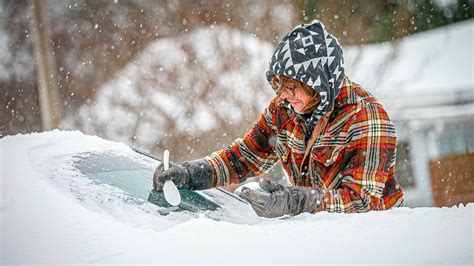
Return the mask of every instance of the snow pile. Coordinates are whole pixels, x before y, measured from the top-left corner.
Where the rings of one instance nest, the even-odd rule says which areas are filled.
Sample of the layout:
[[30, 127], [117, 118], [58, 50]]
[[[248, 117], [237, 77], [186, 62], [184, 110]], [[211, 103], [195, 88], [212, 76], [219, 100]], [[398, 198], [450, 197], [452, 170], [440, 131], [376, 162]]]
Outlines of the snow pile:
[[[130, 151], [126, 145], [84, 135], [79, 132], [52, 131], [36, 134], [10, 136], [0, 139], [1, 163], [1, 251], [0, 264], [21, 263], [252, 263], [374, 263], [378, 264], [395, 263], [441, 263], [456, 264], [473, 262], [473, 218], [474, 204], [450, 208], [400, 208], [383, 212], [373, 212], [362, 214], [333, 214], [329, 213], [307, 214], [281, 219], [255, 219], [248, 223], [235, 223], [231, 221], [217, 221], [201, 216], [181, 220], [174, 216], [157, 217], [141, 212], [129, 212], [121, 210], [122, 205], [117, 205], [108, 212], [89, 208], [76, 198], [72, 197], [67, 189], [61, 189], [49, 175], [47, 171], [38, 171], [38, 166], [53, 172], [64, 166], [59, 162], [41, 166], [42, 158], [54, 156], [59, 158], [82, 151], [115, 149], [125, 152]], [[37, 153], [43, 146], [49, 152]], [[124, 219], [118, 219], [114, 212], [118, 212]]]
[[225, 26], [211, 26], [201, 28], [176, 36], [159, 39], [150, 45], [110, 81], [98, 89], [95, 101], [80, 108], [79, 112], [65, 119], [62, 127], [68, 129], [77, 129], [95, 135], [144, 147], [151, 147], [156, 143], [167, 138], [166, 134], [172, 131], [176, 135], [194, 135], [215, 129], [223, 124], [237, 124], [249, 118], [249, 110], [255, 109], [259, 111], [250, 115], [255, 120], [271, 98], [273, 94], [265, 78], [265, 71], [273, 49], [272, 45], [253, 36]]

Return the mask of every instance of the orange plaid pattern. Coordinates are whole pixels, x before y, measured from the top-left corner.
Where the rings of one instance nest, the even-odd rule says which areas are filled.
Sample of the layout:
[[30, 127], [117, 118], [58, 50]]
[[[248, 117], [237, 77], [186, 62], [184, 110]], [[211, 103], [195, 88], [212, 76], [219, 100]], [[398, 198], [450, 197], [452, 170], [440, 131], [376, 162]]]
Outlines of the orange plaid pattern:
[[334, 103], [334, 109], [325, 130], [320, 134], [314, 143], [310, 154], [303, 163], [306, 148], [305, 125], [278, 97], [272, 100], [250, 132], [245, 135], [243, 139], [237, 139], [226, 149], [215, 152], [207, 158], [213, 169], [214, 187], [240, 183], [253, 176], [257, 176], [269, 170], [279, 159], [293, 185], [318, 188], [324, 192], [325, 201], [322, 208], [314, 211], [325, 210], [331, 212], [363, 212], [371, 210], [382, 210], [403, 204], [403, 192], [394, 177], [396, 150], [396, 138], [395, 129], [386, 112], [373, 96], [351, 81], [346, 76], [342, 87]]

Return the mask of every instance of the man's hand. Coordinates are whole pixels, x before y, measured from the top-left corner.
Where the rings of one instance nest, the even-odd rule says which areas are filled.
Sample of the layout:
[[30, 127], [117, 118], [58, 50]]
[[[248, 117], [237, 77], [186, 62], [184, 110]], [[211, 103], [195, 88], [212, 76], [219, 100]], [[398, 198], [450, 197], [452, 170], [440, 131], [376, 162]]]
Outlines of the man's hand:
[[162, 191], [165, 181], [172, 180], [178, 188], [183, 188], [188, 182], [189, 184], [190, 174], [186, 168], [181, 165], [171, 164], [169, 169], [165, 171], [164, 168], [164, 163], [157, 167], [154, 173], [154, 189], [158, 191]]
[[242, 188], [242, 197], [249, 202], [256, 213], [260, 216], [270, 218], [278, 217], [289, 214], [290, 215], [296, 215], [305, 212], [313, 213], [322, 205], [323, 195], [322, 191], [320, 189], [316, 189], [301, 187], [285, 187], [273, 181], [263, 179], [260, 183], [260, 187], [264, 190], [262, 191], [252, 190], [246, 187]]
[[164, 183], [168, 180], [172, 180], [176, 185], [180, 189], [206, 189], [212, 187], [212, 168], [206, 160], [202, 159], [186, 162], [181, 165], [170, 163], [170, 168], [165, 171], [163, 164], [157, 167], [154, 173], [154, 177], [153, 186], [156, 191], [162, 191]]

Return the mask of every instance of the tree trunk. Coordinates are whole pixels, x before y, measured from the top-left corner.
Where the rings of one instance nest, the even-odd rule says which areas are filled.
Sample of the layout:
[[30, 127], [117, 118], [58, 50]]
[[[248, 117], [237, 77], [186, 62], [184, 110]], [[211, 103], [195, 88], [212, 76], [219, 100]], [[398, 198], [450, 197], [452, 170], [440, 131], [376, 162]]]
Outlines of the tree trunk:
[[32, 22], [34, 34], [34, 45], [37, 62], [37, 70], [38, 82], [39, 100], [42, 128], [44, 130], [50, 130], [58, 127], [59, 121], [61, 116], [60, 107], [60, 100], [59, 93], [56, 81], [56, 67], [50, 43], [47, 20], [44, 11], [44, 5], [46, 1], [38, 0], [29, 0], [29, 4], [32, 12]]

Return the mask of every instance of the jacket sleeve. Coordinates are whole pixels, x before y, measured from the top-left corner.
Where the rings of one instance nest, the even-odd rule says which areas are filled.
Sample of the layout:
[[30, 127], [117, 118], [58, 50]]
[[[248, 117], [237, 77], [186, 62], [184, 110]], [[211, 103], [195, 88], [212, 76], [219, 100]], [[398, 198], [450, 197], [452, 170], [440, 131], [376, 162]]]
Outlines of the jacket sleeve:
[[341, 169], [342, 181], [339, 188], [324, 191], [324, 199], [323, 210], [331, 212], [365, 212], [371, 210], [383, 208], [382, 194], [387, 180], [392, 177], [395, 163], [396, 149], [396, 136], [395, 129], [387, 114], [380, 104], [370, 103], [361, 108], [361, 110], [352, 117], [347, 136], [346, 148], [342, 160], [343, 160]]
[[245, 134], [244, 138], [238, 138], [229, 146], [225, 149], [213, 153], [209, 156], [205, 158], [210, 164], [213, 170], [213, 187], [225, 186], [244, 182], [247, 178], [260, 175], [272, 168], [274, 164], [278, 161], [278, 157], [275, 152], [276, 134], [275, 126], [273, 124], [273, 120], [275, 116], [275, 99], [263, 112], [251, 131]]

